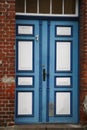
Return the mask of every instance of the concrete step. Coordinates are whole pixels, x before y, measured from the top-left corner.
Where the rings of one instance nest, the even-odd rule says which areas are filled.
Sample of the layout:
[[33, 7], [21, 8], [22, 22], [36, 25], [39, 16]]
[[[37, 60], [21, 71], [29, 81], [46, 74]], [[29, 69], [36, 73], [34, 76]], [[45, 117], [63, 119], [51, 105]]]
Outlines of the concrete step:
[[67, 125], [62, 124], [60, 125], [54, 124], [44, 125], [46, 124], [43, 124], [39, 125], [18, 125], [10, 127], [11, 126], [5, 127], [0, 127], [0, 130], [87, 130], [87, 126], [75, 125], [70, 125], [72, 124], [69, 125], [65, 124]]

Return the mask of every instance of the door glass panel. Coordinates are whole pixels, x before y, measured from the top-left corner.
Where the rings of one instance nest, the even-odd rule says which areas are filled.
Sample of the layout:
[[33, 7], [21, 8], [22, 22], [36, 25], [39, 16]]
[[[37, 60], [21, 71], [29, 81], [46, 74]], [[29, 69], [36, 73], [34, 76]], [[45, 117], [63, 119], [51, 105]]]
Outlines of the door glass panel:
[[56, 92], [56, 114], [59, 115], [70, 115], [70, 93], [68, 92]]
[[16, 0], [16, 12], [24, 12], [24, 0]]
[[65, 0], [64, 3], [64, 14], [75, 14], [75, 0]]
[[26, 8], [26, 12], [29, 13], [37, 13], [37, 0], [27, 0], [26, 3], [27, 1]]
[[55, 14], [62, 14], [62, 0], [52, 0], [52, 13]]
[[70, 42], [57, 42], [56, 45], [56, 71], [70, 71], [70, 67], [71, 69], [70, 64], [70, 54], [71, 56], [70, 52], [71, 54], [70, 49]]
[[32, 85], [33, 84], [33, 80], [32, 77], [18, 77], [18, 85]]
[[45, 14], [43, 13], [47, 14], [45, 13], [50, 13], [50, 0], [39, 0], [39, 13]]
[[18, 92], [18, 115], [32, 115], [32, 92]]
[[36, 13], [40, 14], [38, 13], [42, 14], [40, 13], [45, 14], [62, 14], [64, 15], [71, 14], [75, 15], [78, 11], [76, 13], [76, 4], [77, 4], [77, 8], [78, 8], [78, 4], [79, 3], [75, 3], [79, 0], [16, 0], [16, 12], [25, 13], [33, 13], [38, 14]]
[[18, 53], [19, 51], [18, 56], [19, 61], [18, 66], [18, 70], [32, 70], [33, 66], [32, 68], [33, 64], [32, 65], [33, 61], [33, 51], [32, 53], [33, 49], [32, 41], [19, 41], [18, 44], [18, 49], [19, 49]]

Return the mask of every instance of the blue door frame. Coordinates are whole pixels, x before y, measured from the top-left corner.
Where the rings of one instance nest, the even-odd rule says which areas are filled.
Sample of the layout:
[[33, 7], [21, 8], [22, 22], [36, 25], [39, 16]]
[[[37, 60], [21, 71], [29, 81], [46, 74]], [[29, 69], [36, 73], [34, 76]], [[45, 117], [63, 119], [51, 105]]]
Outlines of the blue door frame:
[[[16, 83], [15, 114], [15, 123], [18, 124], [40, 123], [78, 123], [78, 117], [79, 119], [78, 112], [78, 100], [79, 96], [78, 85], [78, 22], [76, 21], [55, 21], [49, 20], [51, 21], [45, 20], [25, 20], [21, 19], [23, 20], [16, 20]], [[20, 59], [21, 52], [19, 48], [20, 48], [23, 43], [31, 47], [31, 45], [27, 44], [32, 44], [32, 68], [31, 70], [26, 69], [21, 69], [21, 68], [19, 64], [21, 64]], [[58, 71], [57, 58], [59, 54], [57, 48], [62, 45], [64, 45], [67, 44], [67, 48], [69, 48], [70, 60], [70, 69], [61, 70], [60, 68]], [[66, 108], [70, 109], [68, 110], [64, 109], [63, 114], [58, 107], [58, 104], [60, 104], [62, 109], [63, 106], [60, 101], [65, 101], [68, 100], [68, 108], [66, 104], [65, 103]], [[21, 84], [19, 79], [26, 78], [32, 78], [32, 82], [30, 85], [25, 83]], [[31, 107], [28, 111], [22, 109], [22, 100], [27, 104], [29, 103]], [[68, 79], [68, 84], [59, 84], [59, 79]], [[61, 33], [61, 28], [63, 28], [64, 27], [68, 28], [67, 29], [69, 34], [63, 34]], [[19, 26], [25, 27], [24, 32], [20, 32]], [[29, 33], [26, 27], [32, 27], [31, 31]], [[27, 97], [28, 97], [30, 102], [29, 102], [28, 101]], [[59, 33], [57, 29], [60, 29]], [[63, 99], [61, 100], [60, 95]], [[22, 97], [25, 96], [25, 99]], [[28, 56], [24, 58], [28, 58]], [[67, 53], [66, 51], [65, 54]]]

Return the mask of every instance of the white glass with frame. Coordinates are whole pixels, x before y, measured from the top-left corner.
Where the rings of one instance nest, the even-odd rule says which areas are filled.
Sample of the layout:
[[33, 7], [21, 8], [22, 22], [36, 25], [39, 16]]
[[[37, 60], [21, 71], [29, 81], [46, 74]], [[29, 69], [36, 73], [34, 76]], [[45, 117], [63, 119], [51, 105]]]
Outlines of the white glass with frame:
[[[45, 0], [32, 0], [34, 1], [30, 0], [22, 0], [22, 3], [21, 0], [16, 0], [16, 10], [17, 14], [16, 12], [17, 16], [19, 13], [19, 15], [25, 13], [26, 16], [26, 14], [33, 15], [46, 15], [57, 16], [55, 15], [60, 16], [71, 16], [69, 17], [74, 16], [78, 16], [78, 0], [66, 0], [68, 1], [64, 0], [51, 0], [50, 1], [49, 3], [48, 1], [50, 0], [47, 0], [47, 2], [46, 0], [47, 4], [43, 3], [45, 4], [44, 6], [46, 7], [46, 11], [45, 8], [43, 10], [43, 4], [42, 4], [44, 1]], [[21, 6], [23, 7], [20, 7]]]

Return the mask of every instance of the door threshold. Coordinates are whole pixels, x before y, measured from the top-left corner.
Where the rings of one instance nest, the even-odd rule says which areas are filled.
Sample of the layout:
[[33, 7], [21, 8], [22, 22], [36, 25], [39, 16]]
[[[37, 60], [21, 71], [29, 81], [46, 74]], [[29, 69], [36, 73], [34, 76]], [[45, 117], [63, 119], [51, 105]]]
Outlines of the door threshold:
[[74, 124], [59, 124], [55, 123], [51, 124], [53, 123], [49, 124], [51, 123], [47, 124], [42, 124], [44, 123], [40, 124], [36, 124], [22, 125], [17, 125], [14, 127], [25, 128], [83, 128], [83, 126], [79, 124], [78, 125]]
[[0, 130], [76, 130], [74, 129], [79, 130], [87, 130], [87, 124], [85, 127], [83, 124], [83, 126], [79, 124], [75, 125], [77, 124], [31, 124], [29, 125], [20, 125], [10, 126], [4, 127], [0, 127]]

